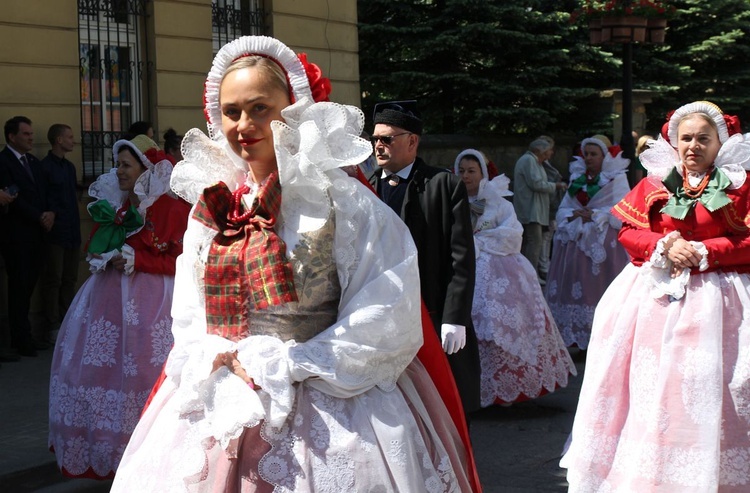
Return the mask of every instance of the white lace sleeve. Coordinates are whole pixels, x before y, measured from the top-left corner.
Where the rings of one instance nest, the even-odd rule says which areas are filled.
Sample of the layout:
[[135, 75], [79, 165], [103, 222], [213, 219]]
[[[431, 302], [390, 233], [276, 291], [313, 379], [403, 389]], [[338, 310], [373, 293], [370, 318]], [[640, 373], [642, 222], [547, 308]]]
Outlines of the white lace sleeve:
[[556, 217], [557, 228], [555, 234], [555, 239], [562, 242], [576, 241], [581, 229], [582, 223], [581, 218], [572, 219], [574, 211], [582, 207], [576, 198], [572, 197], [566, 192], [557, 212]]
[[124, 275], [131, 275], [134, 271], [135, 259], [136, 253], [132, 246], [131, 246], [126, 243], [122, 247], [121, 254], [126, 262], [124, 270]]
[[291, 377], [296, 381], [306, 380], [309, 385], [334, 396], [347, 397], [359, 394], [377, 385], [386, 390], [393, 390], [397, 379], [416, 354], [422, 343], [419, 279], [416, 250], [406, 225], [384, 204], [360, 184], [342, 174], [341, 178], [335, 179], [332, 193], [336, 212], [336, 228], [335, 249], [340, 278], [342, 282], [342, 295], [337, 323], [307, 342], [292, 346], [289, 350]]
[[665, 269], [669, 266], [669, 261], [666, 255], [666, 250], [665, 246], [668, 241], [672, 239], [676, 239], [682, 237], [679, 231], [676, 230], [671, 232], [656, 242], [656, 246], [649, 261], [654, 267]]
[[[679, 231], [672, 231], [656, 242], [656, 246], [649, 260], [643, 264], [640, 271], [641, 275], [646, 277], [647, 283], [650, 287], [650, 293], [652, 297], [657, 298], [664, 296], [669, 296], [675, 299], [681, 299], [684, 295], [690, 276], [690, 269], [683, 269], [679, 276], [672, 277], [671, 272], [672, 263], [668, 258], [665, 251], [665, 246], [668, 241], [672, 239], [681, 237]], [[707, 252], [704, 246], [704, 259], [707, 259]]]

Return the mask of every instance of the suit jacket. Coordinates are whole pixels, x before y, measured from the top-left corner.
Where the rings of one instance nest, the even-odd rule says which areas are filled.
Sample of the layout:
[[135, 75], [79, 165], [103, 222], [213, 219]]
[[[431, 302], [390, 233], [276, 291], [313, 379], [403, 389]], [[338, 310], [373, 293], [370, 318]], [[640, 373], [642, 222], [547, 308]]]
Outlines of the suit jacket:
[[[475, 272], [475, 254], [468, 196], [464, 185], [456, 176], [442, 169], [429, 166], [421, 159], [417, 158], [411, 173], [400, 215], [410, 231], [417, 247], [422, 297], [439, 337], [442, 323], [465, 325], [467, 329], [467, 343], [465, 348], [448, 357], [466, 413], [479, 409], [479, 394], [480, 368], [477, 342], [471, 319]], [[376, 191], [380, 191], [381, 171], [377, 169], [369, 181]]]
[[0, 235], [1, 241], [17, 244], [36, 243], [42, 243], [44, 232], [40, 222], [41, 213], [48, 211], [45, 194], [45, 176], [39, 160], [31, 154], [27, 152], [26, 157], [33, 174], [34, 180], [29, 176], [20, 161], [7, 146], [0, 153], [0, 188], [5, 188], [12, 184], [18, 185], [19, 189], [18, 197], [8, 206], [7, 212], [0, 221]]

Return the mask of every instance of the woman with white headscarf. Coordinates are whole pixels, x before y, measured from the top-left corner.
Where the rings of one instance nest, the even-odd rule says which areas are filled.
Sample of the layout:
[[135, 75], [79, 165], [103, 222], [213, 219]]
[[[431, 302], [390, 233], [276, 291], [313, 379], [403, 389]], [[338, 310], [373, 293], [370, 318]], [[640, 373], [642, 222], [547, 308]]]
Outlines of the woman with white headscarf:
[[618, 145], [613, 147], [605, 136], [596, 135], [582, 141], [580, 146], [582, 157], [576, 156], [570, 165], [570, 182], [568, 190], [560, 205], [556, 218], [557, 228], [553, 238], [553, 252], [547, 280], [547, 301], [567, 346], [577, 345], [581, 349], [587, 349], [595, 307], [610, 283], [628, 262], [628, 256], [617, 240], [620, 222], [609, 210], [630, 190], [626, 173], [630, 160], [623, 158]]
[[478, 338], [481, 366], [481, 403], [484, 407], [494, 404], [503, 404], [533, 398], [567, 385], [569, 374], [577, 374], [574, 365], [558, 331], [543, 295], [534, 269], [529, 261], [520, 253], [523, 229], [515, 214], [514, 206], [504, 198], [513, 194], [508, 189], [510, 181], [504, 174], [489, 181], [485, 156], [477, 150], [467, 148], [458, 155], [454, 164], [454, 172], [459, 175], [466, 186], [469, 196], [477, 259], [472, 318]]
[[86, 248], [92, 274], [81, 287], [61, 325], [51, 366], [49, 418], [49, 446], [56, 453], [58, 465], [65, 476], [105, 479], [114, 477], [123, 452], [151, 390], [166, 360], [173, 343], [170, 314], [175, 278], [176, 259], [182, 252], [182, 238], [187, 226], [189, 206], [171, 193], [169, 186], [174, 161], [146, 135], [139, 135], [131, 141], [121, 140], [114, 143], [113, 154], [117, 167], [99, 177], [89, 188], [89, 195], [96, 200], [87, 206], [96, 226]]
[[670, 115], [665, 135], [640, 155], [648, 174], [612, 211], [623, 223], [619, 238], [633, 260], [612, 283], [597, 307], [583, 385], [572, 433], [572, 444], [560, 464], [568, 469], [569, 491], [747, 492], [750, 488], [750, 269], [750, 186], [746, 170], [750, 169], [750, 143], [739, 131], [739, 122], [708, 102], [691, 102]]

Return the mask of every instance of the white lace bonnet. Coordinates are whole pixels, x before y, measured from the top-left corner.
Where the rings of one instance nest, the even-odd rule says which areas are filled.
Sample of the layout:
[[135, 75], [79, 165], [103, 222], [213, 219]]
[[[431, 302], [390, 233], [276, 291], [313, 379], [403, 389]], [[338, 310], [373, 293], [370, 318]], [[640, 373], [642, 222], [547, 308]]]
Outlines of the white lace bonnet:
[[[141, 203], [138, 208], [141, 213], [145, 214], [146, 209], [162, 195], [170, 192], [170, 181], [174, 163], [167, 154], [163, 152], [155, 142], [146, 135], [139, 135], [131, 140], [118, 140], [113, 147], [113, 152], [115, 163], [123, 147], [127, 147], [135, 153], [146, 168], [145, 172], [140, 175], [136, 181], [134, 192], [139, 198]], [[147, 157], [147, 153], [153, 157]]]
[[706, 115], [714, 121], [718, 130], [719, 141], [723, 144], [728, 140], [729, 136], [728, 130], [722, 110], [716, 104], [706, 101], [697, 101], [682, 106], [673, 112], [669, 120], [668, 125], [668, 134], [669, 140], [673, 147], [677, 148], [678, 136], [678, 126], [683, 117], [695, 113], [701, 113]]
[[281, 110], [282, 120], [270, 122], [284, 199], [282, 203], [282, 216], [294, 217], [285, 209], [305, 202], [312, 208], [320, 208], [318, 212], [306, 211], [309, 217], [327, 217], [329, 205], [326, 190], [331, 181], [323, 175], [336, 171], [345, 174], [339, 167], [360, 163], [372, 154], [372, 144], [359, 137], [364, 126], [364, 116], [359, 108], [327, 101], [330, 84], [315, 65], [307, 62], [304, 54], [297, 55], [279, 40], [264, 36], [245, 36], [226, 44], [215, 57], [205, 83], [204, 110], [208, 123], [208, 139], [199, 129], [191, 129], [184, 135], [182, 147], [183, 161], [177, 165], [172, 176], [172, 189], [188, 202], [195, 203], [204, 189], [220, 180], [233, 190], [247, 179], [247, 165], [230, 147], [222, 130], [219, 94], [222, 78], [233, 61], [243, 57], [256, 55], [268, 58], [277, 63], [285, 74], [289, 85], [291, 105]]
[[[626, 172], [630, 163], [629, 159], [623, 157], [621, 149], [614, 157], [610, 151], [611, 143], [607, 137], [603, 135], [596, 135], [583, 139], [580, 144], [581, 154], [583, 154], [587, 145], [596, 145], [602, 150], [604, 157], [601, 173], [600, 184], [602, 185], [608, 182], [617, 175]], [[581, 156], [574, 156], [574, 160], [569, 164], [570, 178], [571, 182], [586, 172], [586, 166], [585, 162]]]
[[131, 140], [120, 139], [113, 145], [113, 154], [114, 162], [117, 162], [118, 156], [124, 146], [131, 149], [148, 170], [152, 170], [157, 163], [164, 161], [171, 165], [171, 163], [166, 158], [155, 163], [150, 160], [145, 154], [145, 153], [151, 149], [160, 150], [159, 146], [151, 139], [145, 135], [138, 135]]
[[601, 148], [602, 151], [605, 158], [610, 154], [609, 148], [610, 148], [612, 144], [606, 136], [597, 134], [591, 137], [586, 138], [582, 140], [580, 145], [581, 153], [583, 154], [586, 145], [594, 144]]
[[205, 115], [207, 119], [209, 137], [213, 138], [222, 134], [221, 111], [219, 100], [219, 93], [222, 80], [228, 67], [236, 60], [245, 56], [257, 55], [266, 57], [280, 65], [287, 77], [292, 94], [293, 103], [307, 97], [312, 100], [312, 95], [305, 69], [302, 63], [294, 52], [277, 39], [265, 36], [245, 36], [228, 43], [221, 48], [214, 59], [206, 80], [204, 93]]
[[[159, 148], [155, 142], [145, 135], [138, 135], [132, 140], [118, 140], [113, 146], [114, 161], [117, 162], [117, 157], [124, 147], [130, 148], [146, 169], [137, 179], [133, 191], [139, 199], [138, 211], [144, 218], [148, 208], [160, 197], [166, 193], [170, 194], [170, 180], [173, 168], [173, 164]], [[120, 190], [116, 166], [107, 173], [101, 175], [89, 186], [89, 195], [96, 200], [107, 200], [113, 208], [118, 209], [128, 196], [128, 192]], [[152, 149], [159, 151], [154, 155], [158, 162], [152, 162], [145, 154]], [[138, 232], [140, 229], [128, 233], [129, 236]]]

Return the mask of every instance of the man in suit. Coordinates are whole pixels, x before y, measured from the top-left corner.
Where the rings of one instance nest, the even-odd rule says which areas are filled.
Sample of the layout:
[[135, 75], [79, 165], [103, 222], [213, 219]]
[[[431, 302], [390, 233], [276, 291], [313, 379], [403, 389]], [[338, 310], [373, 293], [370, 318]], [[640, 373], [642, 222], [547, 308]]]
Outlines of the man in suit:
[[32, 339], [29, 319], [29, 307], [31, 298], [43, 260], [42, 249], [45, 231], [49, 231], [54, 223], [54, 213], [47, 208], [44, 188], [45, 178], [39, 162], [30, 152], [33, 146], [33, 130], [29, 119], [22, 116], [16, 116], [7, 121], [3, 127], [7, 146], [0, 152], [0, 188], [17, 188], [17, 197], [10, 203], [0, 234], [5, 239], [0, 244], [7, 268], [9, 317], [11, 333], [11, 344], [21, 356], [36, 356], [36, 348], [43, 349]]
[[427, 165], [417, 154], [423, 124], [414, 111], [400, 103], [385, 103], [376, 106], [374, 118], [375, 126], [372, 137], [378, 167], [369, 181], [379, 195], [401, 218], [409, 228], [418, 250], [420, 277], [422, 296], [449, 360], [466, 414], [479, 409], [480, 367], [477, 342], [471, 321], [475, 268], [475, 256], [468, 198], [464, 184], [454, 175], [445, 170]]

